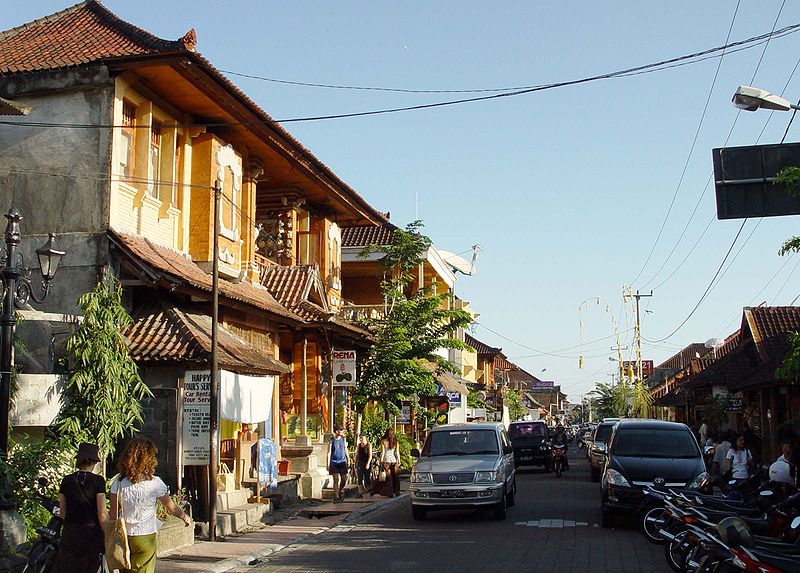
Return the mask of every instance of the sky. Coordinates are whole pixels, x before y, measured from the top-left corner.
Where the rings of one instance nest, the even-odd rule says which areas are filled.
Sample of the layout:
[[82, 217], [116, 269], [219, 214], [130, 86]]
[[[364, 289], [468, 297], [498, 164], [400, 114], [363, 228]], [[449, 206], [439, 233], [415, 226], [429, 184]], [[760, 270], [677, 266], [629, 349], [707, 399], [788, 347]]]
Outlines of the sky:
[[[328, 121], [285, 123], [285, 127], [344, 180], [401, 227], [418, 217], [437, 247], [459, 254], [481, 244], [475, 276], [459, 276], [455, 291], [480, 313], [474, 334], [541, 379], [556, 381], [574, 402], [616, 371], [615, 324], [626, 359], [633, 357], [632, 304], [623, 302], [623, 284], [653, 297], [641, 299], [643, 357], [658, 364], [688, 344], [725, 336], [738, 329], [744, 305], [790, 305], [800, 294], [800, 256], [779, 257], [780, 243], [799, 230], [796, 216], [747, 221], [712, 289], [683, 326], [673, 334], [702, 298], [743, 222], [716, 220], [711, 148], [780, 142], [792, 114], [736, 111], [729, 100], [738, 85], [753, 85], [800, 100], [800, 32], [741, 51], [653, 73], [595, 81], [511, 97], [424, 110]], [[800, 23], [800, 3], [777, 0], [636, 1], [504, 2], [321, 2], [105, 0], [104, 4], [122, 18], [163, 38], [174, 39], [195, 27], [199, 51], [220, 70], [296, 82], [425, 90], [487, 89], [546, 84], [585, 78], [698, 52], [734, 42]], [[276, 120], [409, 106], [458, 99], [471, 94], [329, 89], [228, 76]], [[67, 8], [70, 1], [30, 0], [0, 14], [0, 30]], [[787, 143], [800, 138], [800, 119], [788, 129]]]

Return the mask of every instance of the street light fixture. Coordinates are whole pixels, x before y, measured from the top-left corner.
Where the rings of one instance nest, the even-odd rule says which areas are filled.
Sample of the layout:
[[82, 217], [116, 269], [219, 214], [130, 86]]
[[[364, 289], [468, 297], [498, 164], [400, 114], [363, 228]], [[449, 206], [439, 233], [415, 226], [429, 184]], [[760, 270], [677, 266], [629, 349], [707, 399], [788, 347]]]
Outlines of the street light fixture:
[[800, 107], [781, 97], [762, 89], [748, 86], [739, 86], [732, 99], [734, 106], [741, 110], [750, 111], [755, 111], [759, 109], [764, 109], [776, 111], [787, 111], [791, 109], [800, 109]]
[[[8, 446], [9, 412], [13, 345], [12, 338], [16, 322], [16, 305], [25, 305], [31, 298], [34, 302], [43, 303], [49, 292], [51, 283], [65, 252], [53, 249], [54, 235], [50, 234], [47, 243], [36, 251], [42, 273], [42, 294], [38, 296], [32, 288], [31, 269], [25, 267], [24, 259], [18, 250], [21, 240], [20, 223], [23, 218], [18, 210], [12, 207], [5, 216], [8, 220], [4, 238], [6, 246], [6, 255], [0, 270], [0, 289], [2, 289], [2, 311], [0, 315], [0, 371], [2, 375], [0, 379], [0, 456], [4, 462], [7, 458]], [[3, 483], [1, 494], [7, 496], [7, 484]], [[0, 506], [8, 506], [8, 499], [0, 500]]]

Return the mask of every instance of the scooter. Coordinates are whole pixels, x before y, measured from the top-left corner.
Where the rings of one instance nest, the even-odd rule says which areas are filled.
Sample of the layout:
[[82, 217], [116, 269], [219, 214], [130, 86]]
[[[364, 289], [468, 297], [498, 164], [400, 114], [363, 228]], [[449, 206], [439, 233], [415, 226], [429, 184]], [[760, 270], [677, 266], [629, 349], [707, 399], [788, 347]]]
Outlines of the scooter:
[[[37, 528], [39, 539], [30, 552], [23, 573], [49, 573], [55, 563], [63, 522], [60, 516], [60, 510], [57, 498], [53, 499], [41, 494], [37, 494], [40, 504], [52, 515], [46, 526]], [[45, 488], [49, 481], [45, 478], [39, 478], [38, 483], [41, 488]]]
[[566, 447], [562, 444], [553, 444], [551, 449], [552, 453], [552, 463], [556, 476], [560, 478], [562, 473], [566, 466]]

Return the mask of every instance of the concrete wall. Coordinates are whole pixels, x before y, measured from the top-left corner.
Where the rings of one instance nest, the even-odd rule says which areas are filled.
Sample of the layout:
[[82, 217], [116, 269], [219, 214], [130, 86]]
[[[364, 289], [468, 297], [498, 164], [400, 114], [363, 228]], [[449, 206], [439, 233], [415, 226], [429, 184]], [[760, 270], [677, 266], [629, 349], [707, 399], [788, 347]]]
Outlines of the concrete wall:
[[[33, 251], [46, 241], [48, 231], [56, 233], [57, 248], [68, 252], [61, 263], [49, 299], [37, 309], [75, 314], [77, 298], [96, 284], [98, 268], [108, 262], [108, 250], [105, 238], [109, 217], [109, 171], [111, 151], [111, 130], [107, 128], [94, 129], [22, 127], [2, 125], [0, 129], [0, 208], [4, 215], [12, 205], [20, 210], [24, 218], [21, 224], [23, 243], [21, 248], [27, 265], [39, 268]], [[101, 125], [111, 123], [114, 87], [105, 66], [86, 70], [0, 78], [0, 95], [34, 107], [30, 115], [20, 118], [3, 118], [8, 121], [43, 122]]]
[[144, 423], [139, 435], [153, 441], [159, 448], [158, 459], [159, 463], [156, 472], [170, 488], [171, 492], [175, 492], [178, 481], [178, 443], [180, 428], [178, 424], [178, 379], [183, 377], [185, 368], [181, 369], [174, 367], [142, 368], [140, 374], [143, 380], [154, 394], [153, 398], [142, 401]]

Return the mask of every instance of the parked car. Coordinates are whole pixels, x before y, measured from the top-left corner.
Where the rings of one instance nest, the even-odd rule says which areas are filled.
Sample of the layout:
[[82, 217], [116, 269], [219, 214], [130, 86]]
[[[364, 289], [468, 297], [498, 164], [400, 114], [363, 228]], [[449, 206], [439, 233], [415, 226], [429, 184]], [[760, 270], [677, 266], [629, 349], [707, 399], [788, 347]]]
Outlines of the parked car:
[[605, 420], [597, 426], [588, 444], [587, 453], [590, 463], [590, 476], [591, 480], [596, 482], [600, 480], [604, 465], [607, 443], [611, 436], [613, 428], [617, 421], [615, 420]]
[[544, 421], [520, 421], [509, 424], [508, 432], [514, 451], [514, 460], [515, 468], [522, 466], [540, 466], [549, 471], [552, 465], [551, 451], [548, 445], [549, 437], [549, 431]]
[[410, 494], [413, 519], [423, 520], [429, 510], [464, 508], [488, 508], [493, 510], [495, 519], [506, 519], [506, 507], [514, 505], [516, 486], [513, 447], [504, 426], [499, 423], [467, 423], [446, 425], [434, 428], [428, 436], [421, 452], [412, 449], [412, 456], [417, 458], [411, 473]]
[[691, 431], [685, 424], [653, 420], [625, 419], [616, 423], [606, 452], [606, 461], [601, 483], [601, 523], [605, 528], [612, 524], [614, 511], [637, 512], [643, 509], [645, 500], [644, 488], [652, 485], [681, 488], [698, 488], [707, 475], [702, 453]]

